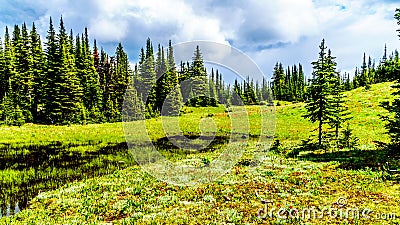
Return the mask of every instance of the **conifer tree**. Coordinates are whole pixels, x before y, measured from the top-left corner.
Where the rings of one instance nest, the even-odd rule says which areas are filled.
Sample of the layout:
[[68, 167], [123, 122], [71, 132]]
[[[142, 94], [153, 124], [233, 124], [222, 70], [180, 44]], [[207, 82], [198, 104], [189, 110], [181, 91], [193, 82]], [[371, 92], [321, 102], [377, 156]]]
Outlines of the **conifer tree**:
[[273, 95], [268, 82], [267, 82], [265, 78], [263, 78], [262, 89], [262, 98], [263, 100], [269, 102], [267, 103], [272, 103], [273, 101], [273, 96], [271, 95]]
[[323, 125], [329, 123], [332, 116], [333, 103], [330, 96], [332, 92], [332, 83], [334, 79], [336, 74], [334, 61], [332, 57], [326, 51], [325, 40], [323, 39], [319, 48], [320, 48], [319, 57], [317, 61], [312, 62], [313, 68], [313, 77], [310, 85], [307, 90], [310, 97], [307, 102], [306, 106], [307, 112], [303, 117], [307, 118], [312, 122], [318, 122], [318, 145], [322, 148], [323, 140]]
[[[334, 135], [336, 142], [336, 147], [339, 143], [339, 132], [342, 127], [343, 129], [343, 124], [351, 118], [347, 117], [349, 116], [349, 112], [347, 111], [347, 107], [345, 104], [344, 97], [345, 97], [343, 93], [344, 89], [340, 74], [334, 71], [334, 75], [333, 73], [334, 78], [333, 80], [331, 93], [332, 95], [332, 114], [329, 120], [330, 127], [334, 129]], [[335, 68], [336, 66], [335, 57], [331, 56], [331, 52], [332, 51], [328, 50], [328, 64], [330, 64]]]
[[306, 99], [304, 99], [305, 85], [305, 78], [302, 65], [300, 64], [299, 63], [299, 68], [298, 85], [298, 99], [302, 101]]
[[60, 115], [59, 108], [60, 101], [57, 97], [57, 89], [53, 86], [61, 84], [57, 80], [58, 76], [57, 75], [59, 64], [57, 61], [59, 56], [58, 55], [57, 46], [56, 33], [53, 24], [51, 16], [50, 19], [49, 29], [47, 33], [46, 42], [46, 49], [45, 51], [46, 55], [47, 69], [44, 81], [44, 119], [46, 122], [53, 123], [56, 118], [54, 118]]
[[234, 105], [243, 105], [242, 97], [242, 93], [239, 82], [235, 79], [233, 88], [233, 92], [234, 92], [231, 96], [231, 104]]
[[[399, 74], [396, 78], [396, 83], [393, 87], [396, 91], [391, 94], [395, 96], [395, 99], [392, 104], [387, 103], [383, 106], [390, 112], [391, 116], [388, 120], [388, 125], [387, 123], [386, 127], [391, 138], [391, 149], [396, 152], [399, 153], [400, 145], [400, 97], [399, 99], [400, 93], [400, 77]], [[400, 25], [400, 10], [398, 7], [396, 10], [395, 16], [394, 16], [397, 21], [397, 24]], [[399, 38], [400, 36], [400, 28], [396, 31], [399, 32]]]
[[4, 77], [4, 66], [5, 68], [4, 53], [3, 44], [1, 38], [0, 39], [0, 103], [6, 92], [6, 89], [4, 89], [8, 86], [5, 84]]
[[4, 41], [4, 47], [3, 56], [4, 54], [3, 61], [3, 76], [1, 80], [1, 96], [3, 99], [8, 89], [9, 91], [9, 85], [11, 85], [10, 79], [16, 77], [15, 64], [15, 57], [12, 44], [11, 39], [9, 35], [8, 27], [6, 26], [5, 30]]
[[47, 39], [46, 47], [47, 69], [45, 87], [46, 96], [45, 107], [46, 118], [49, 123], [59, 124], [84, 122], [85, 107], [81, 104], [82, 92], [77, 75], [74, 56], [70, 54], [72, 46], [70, 44], [66, 32], [62, 18], [61, 17], [59, 33], [56, 35], [51, 19]]
[[164, 91], [168, 94], [165, 101], [164, 100], [162, 115], [175, 115], [175, 116], [179, 115], [179, 112], [182, 106], [182, 97], [181, 90], [179, 82], [178, 74], [176, 68], [174, 57], [173, 55], [174, 53], [173, 47], [171, 41], [169, 41], [168, 52], [167, 50], [168, 67], [166, 75], [166, 79], [168, 86], [167, 84]]
[[196, 98], [190, 100], [190, 105], [193, 106], [200, 106], [205, 107], [209, 105], [209, 100], [210, 94], [208, 84], [208, 80], [206, 71], [203, 62], [203, 60], [199, 46], [196, 46], [196, 47], [190, 68], [190, 76], [192, 83], [190, 88]]
[[210, 77], [208, 80], [209, 80], [209, 85], [208, 83], [210, 96], [209, 102], [211, 106], [217, 106], [218, 102], [218, 95], [216, 87], [216, 80], [217, 80], [214, 73], [214, 70], [212, 69]]
[[57, 83], [55, 88], [59, 91], [57, 94], [60, 102], [59, 109], [61, 112], [61, 117], [56, 117], [57, 123], [82, 123], [86, 122], [85, 114], [86, 108], [85, 110], [84, 104], [81, 103], [82, 99], [82, 90], [77, 74], [74, 57], [71, 53], [71, 48], [73, 48], [69, 42], [68, 38], [62, 17], [60, 20], [60, 27], [59, 32], [57, 37], [58, 45], [57, 49], [58, 53], [57, 64], [58, 62], [57, 74], [59, 83]]
[[284, 90], [285, 80], [285, 76], [282, 64], [280, 63], [276, 63], [276, 66], [275, 64], [272, 80], [273, 78], [273, 88], [274, 98], [277, 100], [283, 100], [284, 98]]
[[23, 117], [22, 111], [19, 106], [15, 101], [15, 95], [12, 89], [11, 80], [10, 78], [9, 80], [8, 91], [6, 92], [4, 98], [3, 96], [2, 102], [0, 106], [0, 111], [2, 119], [2, 120], [6, 125], [13, 126], [20, 126], [24, 124], [25, 122], [24, 115]]
[[152, 44], [150, 39], [148, 38], [146, 42], [146, 51], [145, 55], [144, 60], [140, 66], [139, 70], [140, 72], [141, 78], [138, 82], [137, 88], [139, 93], [142, 94], [142, 100], [145, 104], [146, 110], [147, 115], [151, 117], [155, 115], [156, 104], [157, 100], [156, 93], [156, 80], [155, 65], [153, 49]]
[[157, 56], [155, 66], [156, 64], [155, 72], [157, 81], [156, 82], [156, 106], [157, 110], [161, 111], [162, 106], [165, 99], [171, 89], [168, 85], [173, 85], [168, 83], [168, 79], [167, 74], [168, 66], [165, 58], [164, 49], [160, 47], [162, 45], [158, 44]]
[[31, 55], [29, 53], [29, 42], [28, 31], [24, 22], [20, 31], [18, 24], [14, 26], [13, 39], [12, 38], [15, 60], [15, 73], [11, 80], [12, 89], [14, 90], [15, 102], [19, 107], [23, 115], [28, 122], [32, 122], [31, 106], [33, 99], [33, 79], [32, 74], [29, 69], [29, 63]]
[[33, 78], [33, 100], [31, 110], [34, 122], [38, 122], [43, 120], [43, 115], [38, 111], [40, 106], [45, 102], [43, 102], [45, 95], [44, 90], [44, 76], [46, 63], [45, 60], [45, 56], [43, 52], [42, 45], [40, 38], [38, 34], [34, 23], [33, 22], [32, 27], [30, 34], [30, 55], [31, 55], [29, 63], [30, 72]]
[[[83, 101], [85, 108], [89, 110], [89, 117], [95, 122], [101, 121], [102, 116], [100, 110], [102, 107], [102, 92], [100, 86], [99, 76], [97, 72], [95, 67], [94, 56], [91, 51], [89, 42], [88, 31], [86, 27], [85, 29], [84, 37], [82, 40], [82, 52], [83, 56], [82, 57], [83, 67], [81, 71], [83, 73], [84, 81], [83, 83], [81, 79], [81, 86], [83, 89]], [[118, 94], [123, 95], [121, 92]], [[124, 87], [126, 87], [126, 83]]]

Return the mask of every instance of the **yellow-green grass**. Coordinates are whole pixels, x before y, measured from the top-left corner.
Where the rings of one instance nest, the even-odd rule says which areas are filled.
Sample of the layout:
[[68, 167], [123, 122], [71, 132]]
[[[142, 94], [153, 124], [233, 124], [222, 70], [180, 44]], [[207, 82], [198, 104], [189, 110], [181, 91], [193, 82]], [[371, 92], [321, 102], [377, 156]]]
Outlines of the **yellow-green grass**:
[[[76, 125], [64, 126], [53, 126], [28, 124], [21, 127], [0, 127], [0, 143], [10, 144], [33, 143], [42, 143], [59, 141], [67, 143], [74, 142], [100, 141], [103, 142], [120, 142], [125, 140], [122, 123], [107, 123], [103, 124]], [[391, 87], [391, 83], [383, 83], [381, 84], [372, 85], [370, 90], [365, 90], [365, 88], [360, 88], [346, 93], [346, 98], [351, 115], [353, 118], [350, 122], [351, 128], [354, 129], [354, 133], [360, 140], [362, 144], [369, 145], [374, 141], [379, 141], [388, 142], [388, 137], [384, 124], [380, 117], [387, 112], [379, 105], [382, 101], [394, 99], [390, 94], [394, 91]], [[280, 102], [282, 106], [276, 106], [276, 138], [287, 144], [296, 143], [303, 139], [306, 139], [317, 126], [302, 117], [306, 112], [304, 103], [296, 103]], [[181, 129], [184, 133], [200, 133], [199, 124], [201, 119], [209, 117], [213, 119], [217, 125], [217, 131], [221, 134], [225, 134], [229, 133], [231, 128], [230, 119], [226, 110], [222, 105], [218, 107], [200, 108], [186, 108], [186, 113], [182, 114], [179, 118]], [[249, 116], [251, 134], [257, 135], [261, 126], [260, 122], [261, 120], [259, 112], [264, 107], [256, 106], [245, 106]], [[161, 118], [146, 120], [147, 130], [153, 141], [166, 135], [162, 128]]]
[[[365, 148], [370, 148], [374, 146], [374, 141], [388, 142], [390, 137], [386, 134], [385, 123], [381, 118], [381, 116], [387, 114], [386, 110], [380, 106], [381, 102], [386, 101], [392, 101], [394, 97], [390, 94], [393, 92], [392, 83], [382, 83], [380, 84], [372, 85], [369, 90], [365, 90], [365, 88], [359, 88], [345, 93], [346, 97], [345, 100], [352, 118], [349, 122], [355, 136], [359, 138], [361, 145]], [[302, 116], [306, 114], [305, 103], [296, 103], [280, 102], [282, 106], [277, 106], [277, 128], [276, 137], [285, 145], [294, 145], [298, 144], [300, 140], [308, 138], [312, 133], [316, 134], [317, 123], [313, 124]]]

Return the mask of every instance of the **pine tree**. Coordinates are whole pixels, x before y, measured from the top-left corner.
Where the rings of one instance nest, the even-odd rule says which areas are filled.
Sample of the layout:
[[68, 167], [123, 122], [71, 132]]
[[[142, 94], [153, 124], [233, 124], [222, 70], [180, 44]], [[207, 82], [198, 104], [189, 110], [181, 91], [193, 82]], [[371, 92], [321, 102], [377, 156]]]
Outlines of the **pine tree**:
[[32, 122], [31, 106], [33, 101], [33, 78], [32, 74], [29, 69], [29, 63], [31, 55], [29, 53], [29, 42], [28, 31], [24, 22], [20, 31], [18, 24], [14, 26], [13, 39], [12, 38], [15, 60], [15, 70], [16, 72], [12, 78], [11, 76], [11, 82], [12, 88], [15, 93], [15, 97], [14, 101], [19, 107], [24, 117], [28, 122]]
[[210, 94], [208, 84], [208, 80], [206, 71], [203, 62], [203, 60], [199, 46], [196, 46], [196, 47], [190, 68], [190, 73], [191, 83], [190, 87], [191, 91], [194, 95], [195, 98], [189, 101], [191, 106], [200, 106], [205, 107], [209, 105], [209, 100]]
[[58, 77], [58, 71], [59, 63], [57, 62], [59, 57], [58, 55], [57, 46], [56, 33], [52, 22], [52, 18], [50, 16], [50, 23], [49, 28], [46, 39], [47, 39], [45, 52], [46, 54], [47, 69], [44, 81], [44, 113], [45, 118], [44, 118], [46, 122], [54, 123], [57, 117], [59, 117], [61, 113], [59, 107], [60, 102], [57, 98], [57, 91], [54, 85], [59, 85], [61, 82], [56, 82]]
[[157, 110], [161, 111], [162, 106], [168, 94], [171, 89], [169, 86], [168, 79], [166, 72], [167, 74], [168, 67], [167, 63], [165, 59], [164, 49], [163, 48], [162, 49], [160, 44], [158, 44], [158, 48], [156, 61], [155, 66], [156, 66], [155, 71], [157, 81], [156, 82], [156, 106]]
[[233, 92], [231, 96], [231, 101], [230, 101], [232, 105], [243, 105], [242, 96], [242, 92], [238, 81], [236, 80], [238, 79], [235, 79], [233, 88]]
[[71, 53], [71, 48], [73, 48], [70, 43], [64, 26], [63, 20], [61, 17], [60, 22], [60, 28], [58, 36], [57, 35], [58, 46], [57, 50], [58, 52], [57, 56], [59, 57], [57, 60], [59, 66], [57, 70], [60, 83], [54, 84], [57, 85], [55, 89], [60, 91], [57, 94], [61, 104], [59, 106], [61, 113], [61, 117], [56, 118], [57, 123], [80, 123], [85, 122], [84, 116], [86, 112], [85, 111], [84, 104], [81, 103], [82, 99], [82, 90], [77, 74], [74, 57]]
[[9, 79], [8, 84], [9, 82], [8, 89], [8, 90], [2, 100], [2, 102], [0, 106], [1, 117], [4, 124], [11, 126], [22, 126], [25, 122], [25, 118], [22, 111], [19, 106], [15, 101], [16, 97], [14, 92], [13, 92], [11, 83], [11, 79]]
[[[348, 117], [349, 113], [345, 104], [343, 90], [344, 92], [344, 87], [339, 73], [335, 72], [334, 74], [334, 78], [331, 92], [332, 96], [332, 114], [329, 120], [330, 127], [334, 129], [334, 135], [336, 142], [336, 147], [338, 147], [339, 141], [339, 132], [342, 127], [343, 129], [343, 124], [351, 118]], [[327, 57], [329, 61], [328, 64], [330, 64], [335, 68], [336, 66], [335, 57], [331, 56], [331, 52], [329, 49], [328, 53], [328, 57]]]
[[298, 99], [301, 101], [305, 100], [304, 96], [305, 88], [305, 78], [302, 65], [300, 64], [299, 63], [299, 68], [298, 85], [298, 89], [299, 93], [298, 94]]
[[283, 67], [281, 63], [276, 63], [275, 67], [274, 68], [273, 75], [272, 80], [273, 78], [273, 84], [272, 82], [273, 88], [274, 98], [277, 100], [283, 100], [284, 98], [284, 91], [285, 79], [285, 75], [283, 69]]
[[74, 56], [70, 54], [72, 47], [68, 39], [62, 18], [60, 20], [60, 27], [58, 35], [56, 35], [51, 19], [46, 44], [47, 71], [45, 80], [45, 110], [47, 123], [48, 122], [56, 124], [73, 123], [85, 122], [83, 116], [85, 112], [84, 106], [81, 104], [82, 92], [77, 75]]
[[359, 87], [360, 87], [360, 74], [358, 68], [356, 68], [354, 73], [353, 84], [353, 88], [355, 89]]
[[325, 40], [323, 39], [320, 46], [319, 45], [320, 50], [319, 57], [317, 61], [312, 62], [313, 68], [313, 77], [311, 80], [311, 84], [307, 90], [310, 97], [307, 102], [306, 106], [307, 112], [303, 117], [307, 118], [312, 122], [318, 122], [318, 145], [322, 148], [323, 140], [323, 125], [329, 123], [332, 116], [333, 103], [330, 96], [332, 92], [332, 83], [336, 74], [334, 61], [332, 57], [326, 52]]
[[212, 68], [211, 74], [209, 80], [209, 85], [208, 83], [209, 88], [210, 98], [210, 105], [213, 106], [217, 106], [218, 102], [218, 95], [216, 87], [216, 81], [217, 79], [215, 77], [214, 71]]
[[14, 53], [13, 48], [9, 34], [8, 27], [6, 27], [5, 30], [4, 41], [3, 62], [3, 76], [1, 80], [1, 98], [3, 98], [6, 94], [7, 90], [9, 90], [9, 86], [11, 85], [10, 79], [16, 77], [15, 64], [15, 57]]
[[6, 90], [5, 88], [7, 87], [4, 80], [4, 66], [5, 68], [4, 53], [3, 44], [1, 38], [0, 39], [0, 104], [6, 92]]
[[345, 82], [344, 87], [345, 91], [350, 91], [352, 88], [350, 77], [350, 74], [349, 74], [345, 72], [344, 76]]
[[44, 102], [43, 102], [45, 95], [44, 90], [43, 92], [44, 86], [44, 75], [46, 68], [45, 56], [42, 48], [42, 44], [39, 36], [36, 30], [35, 24], [33, 22], [32, 27], [30, 34], [30, 55], [31, 55], [29, 64], [30, 72], [33, 78], [33, 100], [31, 110], [34, 122], [41, 122], [43, 119], [42, 111], [41, 107]]
[[265, 80], [267, 79], [263, 78], [262, 90], [261, 93], [262, 91], [262, 96], [263, 100], [268, 102], [269, 103], [273, 103], [273, 99], [272, 92], [270, 88], [269, 83]]
[[155, 116], [156, 114], [155, 110], [157, 101], [156, 92], [156, 80], [155, 65], [153, 49], [152, 44], [150, 39], [148, 38], [146, 42], [146, 51], [145, 56], [141, 64], [139, 69], [141, 78], [138, 82], [137, 88], [138, 92], [142, 95], [142, 100], [145, 104], [146, 110], [146, 114], [151, 117]]
[[[124, 103], [122, 111], [122, 114], [125, 122], [128, 121], [144, 120], [144, 111], [145, 110], [144, 105], [141, 99], [136, 90], [135, 86], [132, 81], [127, 87], [124, 98]], [[112, 106], [112, 103], [108, 103], [111, 104]]]
[[173, 46], [172, 45], [171, 41], [169, 41], [168, 51], [167, 52], [168, 66], [168, 70], [166, 74], [166, 78], [167, 82], [168, 85], [165, 87], [168, 94], [165, 101], [164, 102], [162, 111], [162, 115], [177, 116], [178, 116], [181, 108], [183, 104], [182, 101], [182, 97], [181, 90], [179, 82], [178, 74], [175, 63], [173, 54], [174, 54]]
[[[391, 94], [395, 96], [395, 99], [392, 104], [386, 103], [384, 106], [389, 112], [392, 116], [388, 119], [388, 123], [386, 127], [391, 138], [391, 148], [392, 150], [397, 152], [398, 154], [400, 147], [400, 97], [399, 99], [400, 93], [400, 76], [399, 74], [396, 78], [396, 83], [393, 87], [396, 91]], [[395, 19], [397, 20], [397, 24], [400, 25], [400, 10], [398, 7], [396, 10]], [[396, 31], [399, 32], [399, 38], [400, 36], [400, 28]]]
[[[114, 83], [114, 92], [117, 103], [119, 107], [122, 107], [124, 98], [125, 91], [131, 81], [131, 72], [127, 55], [125, 52], [121, 43], [118, 44], [115, 54], [116, 56], [116, 67], [115, 76], [113, 77]], [[122, 108], [119, 108], [120, 113]]]
[[[84, 36], [82, 40], [81, 59], [83, 63], [81, 73], [82, 73], [81, 78], [84, 77], [84, 79], [80, 81], [81, 86], [83, 90], [83, 101], [85, 108], [89, 110], [89, 116], [93, 122], [99, 122], [102, 117], [100, 110], [102, 107], [102, 92], [100, 86], [99, 76], [96, 69], [93, 55], [90, 49], [89, 39], [88, 34], [87, 28], [85, 28]], [[120, 95], [124, 95], [121, 92]]]
[[387, 48], [386, 43], [384, 49], [384, 54], [382, 58], [382, 62], [385, 62], [387, 59]]
[[97, 42], [95, 38], [94, 40], [93, 55], [93, 64], [96, 69], [96, 72], [99, 73], [100, 60], [100, 56], [99, 51], [97, 46]]

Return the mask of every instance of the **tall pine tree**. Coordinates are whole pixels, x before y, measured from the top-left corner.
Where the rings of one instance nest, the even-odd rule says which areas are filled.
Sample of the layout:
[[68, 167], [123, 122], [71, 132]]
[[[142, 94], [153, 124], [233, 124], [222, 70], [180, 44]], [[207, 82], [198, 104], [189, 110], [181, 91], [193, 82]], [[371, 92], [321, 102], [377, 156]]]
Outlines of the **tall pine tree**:
[[325, 40], [323, 39], [319, 47], [320, 51], [319, 53], [319, 57], [317, 61], [312, 62], [313, 68], [313, 77], [311, 80], [311, 84], [307, 90], [310, 97], [307, 102], [306, 106], [307, 112], [304, 117], [308, 119], [312, 122], [318, 122], [318, 144], [321, 148], [323, 143], [323, 138], [327, 137], [323, 135], [323, 125], [329, 123], [332, 117], [333, 102], [330, 96], [332, 92], [332, 84], [335, 78], [336, 71], [335, 70], [335, 64], [333, 59], [330, 54], [326, 52]]

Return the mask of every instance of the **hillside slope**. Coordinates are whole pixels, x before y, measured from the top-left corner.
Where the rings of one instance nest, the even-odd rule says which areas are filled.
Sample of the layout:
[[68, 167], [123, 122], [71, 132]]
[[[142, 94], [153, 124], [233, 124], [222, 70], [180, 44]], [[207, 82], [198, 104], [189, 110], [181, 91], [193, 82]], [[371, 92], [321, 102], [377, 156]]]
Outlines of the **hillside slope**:
[[[361, 148], [367, 149], [374, 146], [373, 141], [389, 142], [389, 138], [384, 127], [384, 122], [380, 117], [388, 112], [380, 106], [380, 102], [393, 100], [393, 96], [390, 94], [393, 92], [392, 83], [381, 83], [370, 86], [372, 87], [368, 91], [363, 88], [358, 88], [351, 91], [345, 92], [347, 104], [352, 117], [353, 117], [350, 121], [350, 126], [354, 131], [354, 135], [360, 139]], [[300, 140], [308, 138], [312, 133], [309, 132], [317, 128], [317, 124], [313, 124], [302, 117], [306, 112], [305, 107], [305, 103], [301, 103], [279, 102], [277, 109], [277, 130], [276, 134], [278, 139], [285, 145], [293, 145], [298, 144]]]

